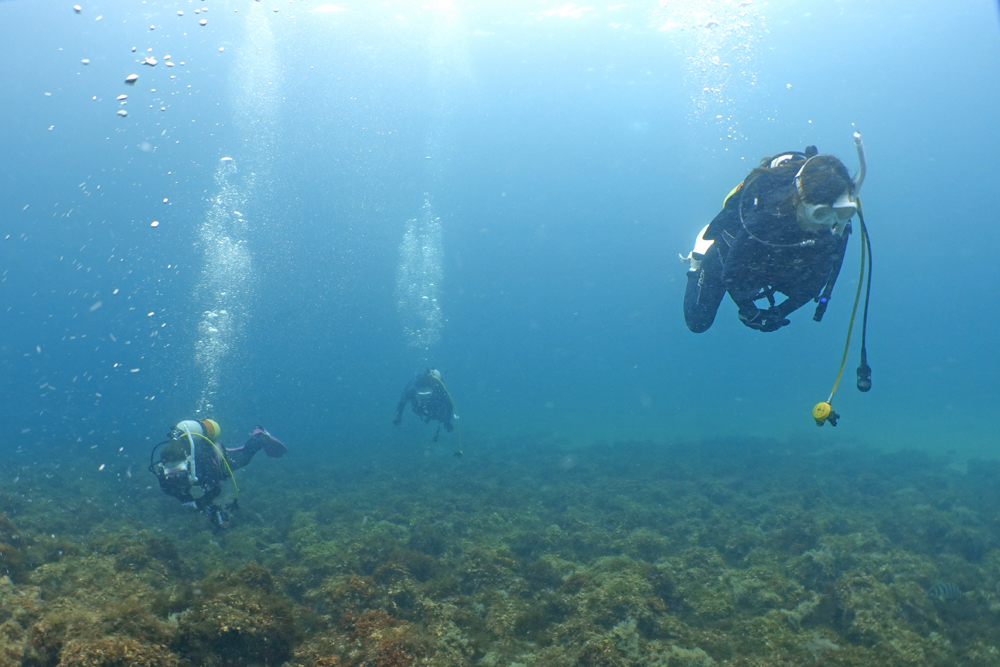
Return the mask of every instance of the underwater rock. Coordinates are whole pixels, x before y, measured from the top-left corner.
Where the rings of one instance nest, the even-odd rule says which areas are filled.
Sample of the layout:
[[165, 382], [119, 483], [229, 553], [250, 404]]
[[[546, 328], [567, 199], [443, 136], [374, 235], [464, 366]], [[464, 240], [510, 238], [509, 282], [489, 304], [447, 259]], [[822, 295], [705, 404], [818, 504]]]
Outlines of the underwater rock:
[[279, 664], [289, 657], [295, 640], [295, 617], [291, 608], [284, 599], [239, 585], [227, 588], [214, 595], [209, 595], [178, 616], [178, 636], [174, 644], [179, 654], [197, 664], [215, 664], [235, 667], [252, 663]]
[[399, 621], [381, 611], [371, 611], [357, 616], [349, 615], [343, 619], [346, 628], [349, 629], [353, 647], [352, 653], [363, 656], [359, 663], [363, 665], [378, 665], [388, 667], [408, 667], [417, 663], [419, 657], [427, 653], [428, 648], [420, 635], [418, 628], [404, 621]]
[[462, 559], [458, 567], [458, 574], [463, 592], [471, 592], [484, 589], [504, 590], [510, 593], [515, 593], [528, 590], [526, 582], [519, 576], [519, 564], [515, 556], [506, 550], [483, 546], [474, 546]]
[[30, 548], [31, 540], [27, 539], [8, 517], [6, 513], [0, 512], [0, 576], [5, 576], [14, 581], [19, 581], [26, 570], [34, 566], [31, 561], [23, 550]]
[[60, 660], [57, 667], [177, 667], [178, 659], [166, 646], [144, 644], [130, 638], [112, 636], [89, 640], [69, 640], [60, 652]]
[[250, 588], [257, 589], [266, 593], [271, 593], [275, 585], [274, 579], [270, 571], [266, 568], [256, 562], [244, 565], [236, 574], [237, 578]]

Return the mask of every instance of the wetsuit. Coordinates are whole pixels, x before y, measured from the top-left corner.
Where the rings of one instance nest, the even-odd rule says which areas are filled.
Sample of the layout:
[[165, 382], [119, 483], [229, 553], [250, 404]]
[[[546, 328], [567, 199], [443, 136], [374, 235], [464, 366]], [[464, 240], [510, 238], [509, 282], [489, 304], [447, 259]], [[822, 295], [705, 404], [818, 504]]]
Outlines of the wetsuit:
[[425, 422], [436, 420], [440, 422], [448, 432], [453, 430], [452, 419], [454, 415], [454, 405], [441, 380], [427, 372], [418, 376], [405, 387], [402, 394], [397, 407], [397, 413], [393, 423], [398, 425], [401, 421], [403, 412], [408, 402], [412, 404], [412, 411]]
[[[851, 225], [839, 236], [827, 231], [815, 233], [804, 230], [798, 223], [794, 201], [794, 178], [807, 157], [801, 153], [788, 153], [792, 158], [773, 168], [756, 168], [727, 199], [722, 210], [704, 231], [703, 238], [713, 242], [706, 252], [698, 270], [689, 270], [684, 303], [685, 322], [692, 332], [702, 333], [711, 327], [724, 294], [728, 292], [738, 307], [740, 320], [747, 326], [762, 331], [773, 331], [789, 323], [787, 315], [814, 299], [828, 299], [844, 258]], [[773, 297], [777, 291], [788, 297], [778, 304]], [[768, 299], [767, 306], [758, 309], [755, 300]], [[818, 310], [814, 320], [822, 317], [822, 310]]]

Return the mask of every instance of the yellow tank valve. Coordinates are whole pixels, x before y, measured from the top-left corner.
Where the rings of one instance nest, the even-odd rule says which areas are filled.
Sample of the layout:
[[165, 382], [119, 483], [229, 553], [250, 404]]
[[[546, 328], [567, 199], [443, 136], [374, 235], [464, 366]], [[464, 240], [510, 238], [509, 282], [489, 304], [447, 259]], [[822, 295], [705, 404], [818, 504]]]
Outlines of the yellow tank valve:
[[215, 420], [210, 419], [198, 420], [203, 429], [205, 436], [214, 441], [218, 439], [221, 433], [221, 429], [219, 425]]

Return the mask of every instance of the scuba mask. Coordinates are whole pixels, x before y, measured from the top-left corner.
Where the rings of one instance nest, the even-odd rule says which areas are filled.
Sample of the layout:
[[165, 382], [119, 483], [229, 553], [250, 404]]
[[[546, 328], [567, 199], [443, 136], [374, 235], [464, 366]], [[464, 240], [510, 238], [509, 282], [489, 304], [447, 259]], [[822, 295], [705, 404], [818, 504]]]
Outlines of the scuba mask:
[[[803, 221], [820, 228], [826, 229], [837, 235], [841, 235], [848, 222], [857, 212], [857, 204], [849, 191], [845, 191], [841, 196], [830, 205], [824, 204], [807, 204], [803, 202], [799, 203], [798, 212]], [[795, 185], [801, 199], [801, 188], [798, 177]]]
[[796, 175], [794, 179], [795, 188], [800, 200], [797, 210], [800, 220], [812, 227], [830, 231], [834, 234], [841, 235], [850, 219], [857, 213], [858, 204], [851, 190], [856, 191], [857, 186], [848, 187], [832, 204], [806, 204], [801, 178], [808, 162], [815, 158], [809, 158]]
[[177, 464], [176, 466], [169, 466], [161, 461], [158, 465], [164, 476], [168, 478], [181, 474], [186, 474], [190, 479], [190, 467], [189, 460], [185, 459]]

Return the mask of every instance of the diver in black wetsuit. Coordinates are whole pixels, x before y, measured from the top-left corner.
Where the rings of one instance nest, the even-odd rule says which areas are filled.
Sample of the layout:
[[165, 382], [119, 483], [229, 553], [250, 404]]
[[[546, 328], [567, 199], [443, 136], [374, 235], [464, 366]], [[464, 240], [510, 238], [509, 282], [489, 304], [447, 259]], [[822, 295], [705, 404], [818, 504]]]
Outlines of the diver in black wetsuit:
[[[395, 418], [392, 424], [399, 425], [402, 420], [402, 414], [408, 402], [412, 404], [412, 411], [427, 424], [431, 419], [439, 421], [449, 433], [453, 430], [452, 418], [458, 419], [454, 411], [454, 405], [449, 393], [441, 378], [441, 373], [435, 369], [427, 369], [425, 373], [419, 375], [408, 383], [404, 389], [399, 401]], [[440, 425], [434, 435], [433, 441], [437, 442], [440, 429]]]
[[[212, 503], [222, 492], [222, 481], [232, 477], [232, 471], [246, 466], [261, 448], [270, 457], [281, 457], [287, 452], [286, 447], [259, 425], [245, 444], [237, 448], [224, 448], [217, 443], [221, 430], [214, 420], [207, 419], [198, 421], [188, 420], [179, 423], [170, 431], [170, 439], [158, 445], [163, 445], [158, 463], [151, 462], [149, 469], [157, 476], [162, 492], [179, 499], [184, 506], [202, 513], [209, 519], [214, 534], [229, 527], [229, 514]], [[196, 498], [191, 494], [194, 486], [201, 487], [202, 493]], [[235, 499], [225, 509], [234, 510], [238, 507]]]
[[[787, 316], [811, 300], [819, 302], [813, 320], [821, 321], [843, 261], [851, 229], [850, 220], [859, 210], [858, 194], [865, 171], [859, 135], [855, 135], [863, 168], [853, 181], [842, 161], [831, 155], [820, 155], [815, 146], [766, 158], [725, 199], [722, 211], [699, 233], [694, 250], [682, 259], [690, 264], [684, 302], [685, 323], [692, 332], [700, 333], [710, 329], [724, 294], [728, 292], [738, 308], [738, 316], [746, 327], [769, 333], [790, 323]], [[777, 304], [774, 295], [779, 292], [788, 298]], [[756, 301], [766, 299], [767, 307], [758, 308]]]

